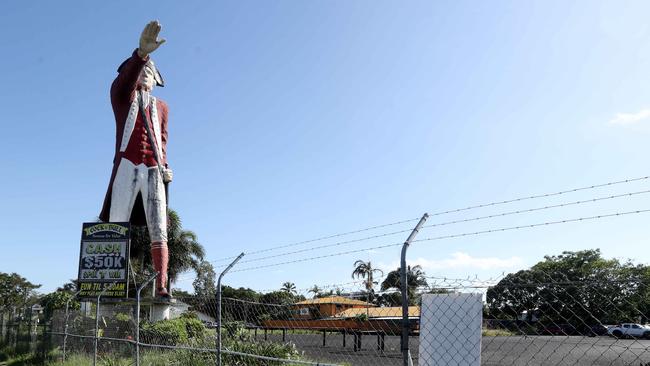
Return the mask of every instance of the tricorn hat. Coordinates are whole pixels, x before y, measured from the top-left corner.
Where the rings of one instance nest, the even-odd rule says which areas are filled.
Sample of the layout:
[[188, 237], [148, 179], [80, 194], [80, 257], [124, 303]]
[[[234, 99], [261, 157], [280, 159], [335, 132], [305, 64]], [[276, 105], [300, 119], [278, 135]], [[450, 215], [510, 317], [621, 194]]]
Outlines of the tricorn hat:
[[[145, 65], [144, 67], [152, 68], [153, 72], [155, 81], [157, 86], [164, 87], [164, 80], [158, 69], [156, 67], [154, 63], [150, 58]], [[122, 70], [124, 66], [129, 60], [130, 59], [126, 59], [118, 68], [117, 71], [119, 74]]]

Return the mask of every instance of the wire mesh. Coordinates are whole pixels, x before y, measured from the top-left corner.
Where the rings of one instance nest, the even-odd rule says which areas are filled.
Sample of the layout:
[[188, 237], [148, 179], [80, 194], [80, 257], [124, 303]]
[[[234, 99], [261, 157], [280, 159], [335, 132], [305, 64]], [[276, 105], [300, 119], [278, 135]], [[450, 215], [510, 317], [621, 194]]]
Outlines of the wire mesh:
[[[290, 287], [279, 291], [239, 291], [237, 297], [224, 294], [218, 307], [214, 284], [203, 289], [200, 296], [177, 296], [162, 307], [169, 306], [169, 320], [153, 321], [159, 301], [149, 298], [142, 301], [139, 315], [134, 300], [118, 302], [102, 301], [97, 319], [94, 303], [84, 303], [80, 310], [58, 311], [43, 324], [39, 342], [38, 318], [24, 316], [26, 310], [2, 319], [1, 344], [6, 347], [62, 351], [60, 358], [86, 365], [97, 354], [100, 365], [134, 365], [139, 351], [141, 365], [216, 365], [220, 359], [222, 365], [565, 365], [650, 365], [650, 276], [644, 266], [621, 265], [613, 272], [593, 267], [587, 276], [580, 272], [581, 263], [574, 263], [570, 270], [543, 271], [543, 266], [491, 279], [427, 277], [422, 273], [409, 280], [407, 316], [403, 314], [399, 275], [396, 271], [369, 279], [305, 289], [300, 293]], [[401, 245], [399, 242], [299, 258], [295, 254], [339, 247], [408, 232], [412, 228], [365, 236], [366, 231], [412, 222], [413, 219], [278, 246], [251, 252], [257, 254], [308, 244], [312, 245], [278, 254], [267, 254], [242, 261], [248, 263], [283, 259], [277, 263], [259, 263], [251, 267], [237, 268], [233, 272], [244, 272], [283, 265], [290, 269], [293, 264]], [[650, 212], [646, 209], [629, 211], [620, 209], [615, 212], [574, 216], [565, 219], [541, 220], [526, 224], [516, 222], [505, 225], [437, 233], [412, 241], [419, 244], [448, 239], [630, 216]], [[463, 224], [515, 215], [642, 195], [649, 190], [631, 192], [536, 206], [430, 224], [424, 228]], [[645, 177], [479, 205], [434, 214], [441, 215], [553, 196], [649, 179]], [[363, 233], [364, 237], [345, 240], [335, 239], [354, 233]], [[382, 280], [383, 291], [374, 292], [374, 285]], [[338, 241], [311, 244], [330, 239]], [[384, 287], [391, 277], [394, 283]], [[220, 337], [222, 348], [216, 347]]]
[[[578, 281], [571, 273], [535, 271], [535, 275], [517, 273], [491, 279], [426, 277], [427, 285], [409, 288], [410, 300], [408, 325], [410, 357], [413, 365], [645, 365], [650, 361], [650, 329], [648, 325], [650, 302], [650, 283], [643, 273], [631, 272], [627, 278], [615, 279], [596, 275]], [[270, 292], [257, 299], [233, 298], [222, 298], [222, 365], [403, 365], [400, 337], [402, 317], [398, 290], [368, 292], [362, 282], [339, 288], [339, 294], [321, 293], [298, 294], [287, 291]], [[19, 314], [2, 315], [0, 343], [16, 351], [44, 352], [59, 360], [65, 342], [67, 362], [92, 363], [95, 333], [98, 337], [98, 365], [134, 364], [135, 330], [134, 303], [101, 303], [99, 329], [95, 331], [94, 304], [85, 304], [81, 310], [55, 311], [48, 323]], [[176, 297], [171, 304], [170, 321], [150, 322], [151, 303], [142, 303], [141, 341], [141, 365], [216, 365], [216, 299], [211, 296]], [[427, 297], [435, 298], [434, 306], [428, 305]], [[473, 302], [474, 308], [469, 307], [462, 301]]]

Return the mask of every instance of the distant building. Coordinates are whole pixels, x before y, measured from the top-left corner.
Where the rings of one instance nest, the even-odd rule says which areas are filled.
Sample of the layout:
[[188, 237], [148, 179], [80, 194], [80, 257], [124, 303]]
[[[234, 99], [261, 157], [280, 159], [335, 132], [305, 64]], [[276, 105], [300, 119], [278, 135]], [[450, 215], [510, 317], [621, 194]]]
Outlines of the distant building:
[[316, 298], [298, 302], [292, 305], [293, 315], [294, 319], [299, 319], [304, 320], [328, 318], [347, 310], [352, 310], [356, 309], [363, 310], [376, 307], [376, 305], [363, 301], [351, 299], [340, 296], [329, 296], [331, 297]]
[[170, 319], [175, 319], [180, 317], [184, 313], [188, 312], [192, 312], [196, 314], [199, 320], [203, 322], [213, 323], [217, 320], [215, 318], [200, 311], [192, 309], [190, 305], [181, 301], [177, 300], [177, 301], [171, 304], [170, 315]]
[[[380, 320], [395, 319], [402, 319], [402, 307], [373, 307], [371, 308], [354, 308], [348, 309], [334, 315], [333, 318], [338, 318], [345, 319], [354, 318], [365, 315], [370, 319]], [[408, 309], [409, 318], [418, 318], [420, 315], [420, 306], [409, 306]]]

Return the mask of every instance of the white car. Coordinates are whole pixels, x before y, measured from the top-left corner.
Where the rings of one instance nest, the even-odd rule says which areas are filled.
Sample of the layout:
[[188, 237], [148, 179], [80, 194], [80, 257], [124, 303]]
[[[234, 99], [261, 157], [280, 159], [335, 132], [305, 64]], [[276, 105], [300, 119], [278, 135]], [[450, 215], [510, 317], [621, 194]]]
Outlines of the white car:
[[650, 327], [643, 325], [635, 323], [623, 323], [608, 328], [608, 335], [613, 336], [617, 338], [625, 338], [629, 337], [634, 338], [646, 338], [650, 339]]

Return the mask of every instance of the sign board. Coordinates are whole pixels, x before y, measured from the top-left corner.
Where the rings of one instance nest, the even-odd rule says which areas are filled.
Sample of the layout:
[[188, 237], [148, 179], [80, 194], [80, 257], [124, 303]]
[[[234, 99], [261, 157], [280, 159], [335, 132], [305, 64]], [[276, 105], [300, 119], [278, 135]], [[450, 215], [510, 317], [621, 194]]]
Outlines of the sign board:
[[447, 365], [479, 366], [481, 362], [482, 314], [482, 294], [454, 293], [450, 294], [422, 294], [422, 300], [420, 321], [419, 366]]
[[108, 290], [101, 296], [107, 298], [122, 298], [127, 296], [128, 284], [128, 270], [130, 235], [130, 223], [126, 222], [118, 223], [84, 223], [82, 230], [79, 266], [78, 278], [80, 289], [79, 298], [96, 298], [102, 291]]
[[40, 304], [33, 304], [31, 308], [32, 313], [34, 313], [38, 312], [38, 313], [42, 312], [43, 308]]

